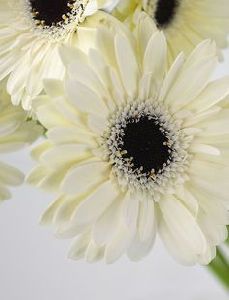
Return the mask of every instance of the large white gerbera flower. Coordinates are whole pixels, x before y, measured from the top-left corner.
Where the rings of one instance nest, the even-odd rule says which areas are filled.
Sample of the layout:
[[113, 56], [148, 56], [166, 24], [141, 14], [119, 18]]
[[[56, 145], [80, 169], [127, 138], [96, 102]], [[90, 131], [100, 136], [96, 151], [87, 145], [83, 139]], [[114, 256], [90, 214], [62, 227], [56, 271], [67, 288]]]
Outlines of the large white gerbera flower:
[[[74, 259], [84, 257], [89, 261], [95, 261], [103, 257], [110, 264], [126, 252], [130, 259], [137, 260], [146, 255], [153, 246], [156, 234], [159, 233], [170, 253], [179, 261], [185, 264], [208, 263], [215, 257], [215, 246], [227, 238], [228, 210], [229, 140], [229, 111], [222, 100], [229, 94], [229, 77], [212, 82], [208, 82], [217, 63], [215, 44], [208, 40], [200, 44], [185, 61], [183, 53], [179, 55], [168, 72], [166, 72], [167, 45], [164, 36], [161, 32], [156, 31], [152, 20], [143, 13], [139, 21], [137, 39], [131, 33], [113, 32], [103, 26], [98, 29], [98, 50], [90, 49], [88, 56], [78, 52], [74, 56], [72, 50], [63, 49], [63, 61], [66, 57], [67, 76], [64, 83], [53, 80], [46, 81], [45, 86], [48, 95], [41, 97], [37, 103], [37, 112], [40, 122], [48, 129], [46, 142], [34, 150], [34, 156], [38, 158], [40, 163], [32, 172], [28, 178], [29, 182], [59, 193], [60, 197], [50, 206], [43, 216], [42, 221], [53, 225], [58, 235], [62, 237], [76, 238], [70, 251], [70, 257]], [[69, 63], [69, 55], [73, 59]]]
[[[35, 140], [42, 132], [41, 127], [37, 125], [32, 121], [27, 121], [27, 116], [25, 112], [19, 107], [14, 107], [11, 102], [9, 96], [6, 92], [5, 87], [5, 82], [0, 84], [0, 154], [6, 153], [18, 150], [20, 148], [29, 144]], [[23, 182], [24, 176], [20, 171], [13, 167], [1, 161], [0, 162], [0, 201], [5, 200], [10, 198], [11, 196], [8, 186], [15, 186], [20, 184]]]
[[[62, 43], [71, 43], [76, 37], [75, 33], [78, 26], [93, 26], [96, 22], [96, 18], [92, 18], [90, 25], [85, 21], [86, 17], [93, 14], [101, 8], [107, 9], [117, 3], [117, 0], [33, 0], [0, 0], [0, 80], [9, 75], [7, 88], [12, 97], [13, 104], [17, 105], [22, 102], [23, 108], [27, 110], [31, 109], [31, 100], [42, 91], [42, 79], [51, 77], [54, 78], [62, 78], [64, 69], [58, 54], [58, 46]], [[88, 28], [81, 28], [82, 39], [85, 41], [88, 33]]]
[[[191, 52], [195, 46], [203, 40], [203, 39], [210, 38], [216, 41], [218, 46], [222, 48], [228, 46], [227, 38], [229, 31], [229, 5], [228, 0], [200, 0], [148, 0], [123, 0], [118, 6], [115, 14], [119, 18], [124, 19], [128, 18], [128, 21], [135, 21], [140, 11], [143, 10], [151, 16], [159, 29], [163, 29], [168, 42], [169, 55], [173, 58], [181, 51], [185, 51], [186, 54]], [[130, 17], [135, 9], [134, 16], [133, 18]]]

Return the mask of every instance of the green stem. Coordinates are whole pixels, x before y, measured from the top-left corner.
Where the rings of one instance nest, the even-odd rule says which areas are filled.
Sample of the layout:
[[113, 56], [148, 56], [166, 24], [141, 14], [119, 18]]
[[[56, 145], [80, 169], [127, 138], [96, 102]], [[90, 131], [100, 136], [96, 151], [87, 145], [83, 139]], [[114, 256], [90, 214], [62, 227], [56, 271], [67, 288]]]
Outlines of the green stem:
[[208, 267], [227, 289], [229, 290], [229, 262], [228, 260], [221, 250], [218, 247], [217, 251], [217, 255], [215, 259], [208, 265]]
[[227, 238], [226, 243], [229, 247], [229, 226], [227, 226], [228, 234], [228, 240]]

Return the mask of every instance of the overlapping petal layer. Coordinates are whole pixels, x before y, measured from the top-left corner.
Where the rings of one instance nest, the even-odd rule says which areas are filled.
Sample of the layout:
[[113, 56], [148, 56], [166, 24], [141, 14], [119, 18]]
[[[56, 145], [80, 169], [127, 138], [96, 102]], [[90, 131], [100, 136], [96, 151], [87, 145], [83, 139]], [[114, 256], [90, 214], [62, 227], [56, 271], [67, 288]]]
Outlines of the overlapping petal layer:
[[[19, 107], [14, 107], [11, 103], [10, 98], [6, 91], [5, 86], [5, 81], [0, 83], [0, 155], [6, 153], [12, 152], [29, 145], [40, 135], [42, 134], [42, 128], [33, 121], [27, 121], [28, 117], [26, 113]], [[9, 190], [9, 186], [17, 186], [21, 184], [24, 180], [24, 176], [18, 169], [3, 162], [1, 156], [0, 167], [0, 201], [8, 199], [12, 196]]]

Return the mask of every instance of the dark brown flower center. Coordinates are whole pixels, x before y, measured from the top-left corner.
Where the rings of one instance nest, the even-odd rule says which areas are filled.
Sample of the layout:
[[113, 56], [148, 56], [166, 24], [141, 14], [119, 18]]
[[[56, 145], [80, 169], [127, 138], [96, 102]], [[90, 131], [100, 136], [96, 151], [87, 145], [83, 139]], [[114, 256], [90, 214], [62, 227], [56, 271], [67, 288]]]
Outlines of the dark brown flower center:
[[157, 24], [159, 28], [162, 28], [168, 26], [173, 20], [175, 16], [177, 9], [179, 5], [179, 1], [177, 0], [158, 0], [157, 3], [157, 5], [154, 17]]
[[127, 152], [121, 157], [124, 159], [131, 159], [132, 164], [134, 169], [142, 169], [142, 173], [148, 173], [149, 176], [153, 171], [156, 175], [160, 171], [168, 161], [172, 160], [171, 155], [171, 150], [168, 145], [168, 139], [163, 129], [157, 120], [146, 116], [142, 116], [139, 120], [129, 119], [126, 125], [123, 129], [123, 133], [122, 140], [120, 146], [121, 150]]
[[34, 17], [34, 19], [42, 23], [43, 25], [48, 26], [56, 25], [57, 24], [65, 21], [69, 14], [71, 14], [72, 10], [74, 6], [75, 0], [30, 0], [31, 7]]

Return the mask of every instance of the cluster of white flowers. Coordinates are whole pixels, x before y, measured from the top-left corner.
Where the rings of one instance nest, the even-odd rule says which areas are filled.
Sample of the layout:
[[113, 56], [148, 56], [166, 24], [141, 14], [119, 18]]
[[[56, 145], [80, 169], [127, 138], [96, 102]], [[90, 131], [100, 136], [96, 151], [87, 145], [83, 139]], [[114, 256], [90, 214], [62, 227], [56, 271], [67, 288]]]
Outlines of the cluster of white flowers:
[[[37, 164], [27, 176], [27, 182], [58, 195], [42, 216], [42, 223], [53, 227], [56, 235], [74, 240], [68, 255], [73, 259], [85, 258], [89, 263], [103, 259], [108, 263], [112, 263], [125, 253], [132, 260], [139, 260], [151, 251], [158, 234], [171, 254], [177, 261], [187, 265], [210, 263], [216, 255], [216, 247], [227, 239], [229, 219], [229, 194], [228, 187], [229, 165], [229, 76], [211, 82], [212, 75], [219, 60], [224, 58], [220, 49], [227, 47], [229, 28], [229, 5], [228, 0], [62, 0], [0, 0], [0, 153], [30, 144], [39, 137], [43, 137], [43, 141], [31, 151]], [[0, 162], [0, 201], [9, 198], [10, 193], [7, 186], [23, 183], [23, 174], [14, 168]]]

